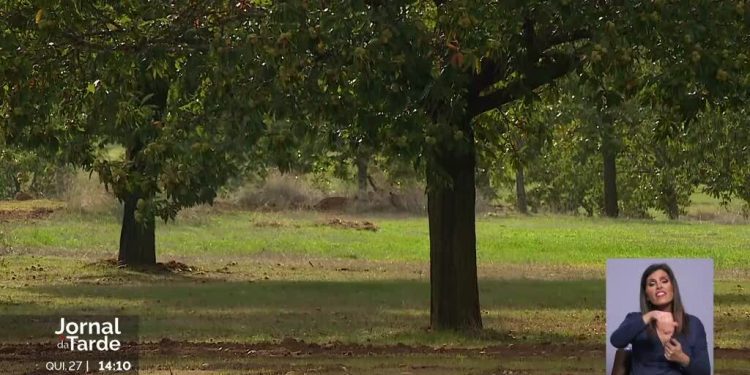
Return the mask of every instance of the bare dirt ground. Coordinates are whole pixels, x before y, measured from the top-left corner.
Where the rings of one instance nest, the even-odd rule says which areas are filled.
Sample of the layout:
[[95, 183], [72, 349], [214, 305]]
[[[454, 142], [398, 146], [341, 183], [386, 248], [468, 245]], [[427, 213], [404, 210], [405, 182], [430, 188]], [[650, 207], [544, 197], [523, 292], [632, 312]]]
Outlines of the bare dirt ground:
[[[591, 345], [502, 345], [477, 348], [436, 348], [425, 346], [412, 346], [402, 345], [378, 346], [341, 343], [337, 342], [320, 345], [289, 338], [277, 343], [259, 343], [253, 344], [218, 342], [214, 343], [175, 341], [165, 338], [158, 342], [128, 343], [121, 350], [126, 354], [137, 352], [142, 360], [141, 370], [167, 370], [171, 372], [173, 368], [180, 374], [184, 370], [201, 370], [205, 371], [236, 370], [250, 371], [277, 367], [279, 372], [249, 372], [275, 374], [332, 373], [349, 373], [346, 366], [338, 364], [365, 359], [376, 361], [387, 358], [433, 358], [435, 363], [412, 365], [400, 374], [443, 373], [451, 369], [452, 365], [437, 360], [455, 358], [502, 363], [509, 361], [522, 362], [529, 361], [538, 363], [542, 361], [557, 363], [595, 362], [604, 356], [604, 347]], [[32, 363], [40, 358], [54, 358], [60, 360], [73, 360], [69, 355], [59, 356], [60, 350], [48, 343], [0, 344], [0, 363], [12, 368], [13, 364]], [[745, 361], [750, 357], [750, 349], [715, 349], [716, 361], [736, 360]], [[502, 374], [534, 374], [539, 372], [529, 369], [503, 370], [498, 368], [485, 373]], [[296, 372], [289, 372], [287, 366], [294, 362], [305, 362], [296, 366]], [[722, 370], [720, 374], [742, 374], [741, 370]], [[328, 370], [320, 364], [329, 360]]]
[[36, 208], [29, 210], [0, 210], [0, 222], [18, 221], [22, 221], [35, 220], [45, 219], [51, 215], [55, 210], [48, 208]]
[[347, 220], [338, 218], [334, 218], [323, 224], [334, 228], [349, 229], [363, 230], [372, 231], [378, 231], [378, 226], [373, 223], [369, 221], [351, 220]]
[[40, 200], [32, 200], [16, 201], [0, 200], [0, 222], [27, 221], [33, 221], [46, 219], [55, 212], [59, 210], [64, 209], [65, 205], [63, 202], [42, 199]]

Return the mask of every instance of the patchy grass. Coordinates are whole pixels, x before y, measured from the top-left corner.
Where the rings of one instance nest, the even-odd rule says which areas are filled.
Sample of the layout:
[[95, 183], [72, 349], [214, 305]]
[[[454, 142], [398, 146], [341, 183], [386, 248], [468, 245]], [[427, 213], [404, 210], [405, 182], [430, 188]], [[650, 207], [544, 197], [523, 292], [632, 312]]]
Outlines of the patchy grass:
[[[285, 375], [315, 374], [330, 375], [338, 374], [415, 375], [486, 375], [495, 374], [500, 375], [521, 374], [525, 375], [568, 374], [584, 374], [601, 373], [604, 369], [599, 358], [594, 355], [587, 357], [559, 356], [529, 359], [505, 358], [497, 358], [485, 355], [473, 355], [409, 354], [366, 356], [278, 356], [228, 355], [216, 350], [212, 354], [182, 355], [175, 359], [174, 353], [145, 354], [140, 361], [141, 375], [160, 375], [183, 374], [206, 375], [220, 374], [227, 375], [243, 374], [258, 375], [276, 374]], [[17, 367], [19, 373], [29, 367]], [[5, 370], [17, 370], [11, 366]]]
[[[192, 373], [209, 374], [365, 373], [384, 374], [587, 374], [603, 372], [605, 260], [611, 257], [713, 257], [717, 266], [715, 340], [718, 348], [746, 349], [750, 338], [750, 263], [746, 262], [750, 235], [744, 226], [709, 223], [595, 219], [557, 216], [480, 218], [477, 225], [480, 286], [484, 332], [472, 334], [429, 331], [428, 239], [426, 218], [378, 215], [356, 216], [326, 215], [309, 212], [279, 213], [250, 213], [230, 210], [197, 208], [180, 217], [177, 223], [158, 226], [157, 243], [160, 261], [174, 259], [194, 267], [192, 272], [141, 272], [117, 268], [102, 259], [115, 256], [120, 224], [112, 216], [57, 212], [47, 219], [0, 222], [0, 275], [0, 314], [112, 313], [140, 315], [142, 340], [156, 342], [164, 338], [194, 342], [272, 343], [279, 346], [291, 338], [313, 344], [351, 344], [383, 346], [399, 343], [413, 347], [427, 346], [429, 352], [393, 355], [251, 356], [222, 355], [208, 351], [186, 356], [152, 351], [144, 356], [145, 374]], [[501, 356], [431, 353], [440, 348], [529, 347], [541, 350], [562, 344], [591, 349], [589, 353], [576, 356], [556, 352], [527, 357], [512, 351]], [[746, 359], [717, 357], [717, 374], [739, 374], [750, 365]], [[334, 218], [375, 223], [377, 232], [327, 225]], [[13, 338], [14, 328], [3, 330], [4, 338]]]
[[[180, 374], [198, 374], [202, 375], [219, 374], [283, 374], [287, 375], [314, 374], [332, 375], [337, 374], [418, 375], [544, 375], [555, 374], [580, 375], [601, 374], [606, 370], [602, 359], [603, 353], [595, 350], [582, 353], [549, 353], [542, 350], [537, 352], [517, 355], [443, 355], [439, 354], [397, 355], [321, 357], [308, 357], [298, 358], [286, 356], [274, 357], [245, 357], [223, 358], [218, 362], [215, 356], [199, 356], [177, 360], [156, 356], [147, 356], [141, 361], [147, 370], [140, 373], [151, 375], [166, 375], [178, 370]], [[715, 375], [744, 375], [750, 366], [750, 359], [720, 359], [715, 367]]]
[[[303, 374], [307, 373], [320, 374], [373, 374], [428, 375], [507, 374], [541, 375], [546, 374], [584, 374], [601, 373], [604, 369], [598, 357], [579, 358], [575, 361], [570, 361], [565, 357], [548, 357], [543, 360], [528, 361], [528, 360], [494, 358], [486, 356], [414, 355], [392, 356], [321, 358], [261, 358], [248, 360], [242, 358], [224, 362], [217, 366], [210, 360], [206, 358], [191, 359], [188, 364], [182, 361], [172, 364], [172, 369], [180, 369], [180, 373], [189, 373], [190, 369], [205, 371], [199, 374]], [[142, 373], [146, 374], [169, 374], [168, 371], [151, 370]], [[222, 368], [222, 371], [211, 372], [216, 367]], [[234, 368], [235, 372], [227, 372], [225, 368]], [[150, 360], [146, 359], [147, 367]]]
[[[546, 344], [563, 342], [596, 345], [604, 342], [604, 279], [545, 279], [505, 278], [501, 268], [483, 268], [480, 290], [485, 331], [475, 336], [429, 331], [429, 287], [427, 275], [414, 272], [418, 267], [393, 263], [362, 263], [351, 261], [346, 268], [334, 261], [329, 265], [321, 265], [323, 258], [303, 268], [299, 263], [249, 258], [230, 263], [204, 259], [194, 263], [199, 270], [192, 273], [141, 273], [100, 264], [83, 264], [77, 259], [50, 256], [36, 257], [15, 255], [5, 257], [0, 265], [3, 276], [0, 281], [0, 314], [64, 313], [83, 312], [94, 314], [134, 314], [142, 317], [142, 338], [157, 341], [165, 336], [175, 340], [254, 342], [279, 342], [289, 337], [317, 343], [341, 342], [383, 345], [396, 342], [412, 345], [478, 347], [500, 343]], [[725, 348], [743, 348], [750, 339], [750, 311], [749, 280], [716, 282], [716, 345]]]
[[[591, 351], [582, 355], [568, 355], [539, 352], [532, 356], [499, 356], [475, 354], [474, 355], [416, 354], [350, 356], [346, 355], [334, 356], [293, 356], [289, 355], [265, 356], [223, 354], [221, 350], [211, 350], [210, 353], [182, 355], [178, 352], [169, 351], [148, 353], [142, 356], [140, 362], [142, 375], [170, 375], [174, 374], [197, 375], [266, 375], [270, 374], [291, 375], [309, 374], [336, 375], [363, 374], [388, 375], [539, 375], [557, 374], [578, 375], [601, 374], [604, 370], [601, 351]], [[717, 362], [715, 370], [716, 375], [744, 375], [750, 363], [748, 359], [727, 359]], [[17, 367], [19, 373], [29, 367]], [[12, 371], [14, 363], [10, 363], [11, 367], [4, 369]]]
[[[13, 256], [5, 259], [2, 267], [7, 275], [0, 283], [3, 293], [0, 308], [1, 314], [68, 313], [83, 311], [94, 314], [131, 314], [143, 316], [142, 335], [145, 340], [157, 340], [166, 337], [176, 340], [208, 340], [245, 342], [280, 341], [289, 336], [312, 342], [323, 343], [336, 341], [382, 345], [395, 342], [410, 344], [480, 346], [501, 341], [510, 343], [518, 341], [541, 343], [559, 339], [599, 343], [603, 326], [602, 313], [604, 296], [603, 281], [545, 280], [482, 280], [480, 290], [487, 333], [468, 336], [428, 331], [429, 287], [426, 276], [400, 280], [383, 278], [363, 270], [323, 270], [307, 273], [303, 270], [298, 280], [284, 280], [274, 273], [275, 266], [261, 265], [256, 270], [250, 262], [229, 266], [205, 264], [199, 274], [146, 274], [94, 265], [76, 265], [77, 261], [65, 258]], [[315, 280], [318, 272], [332, 272], [338, 275], [330, 280]], [[565, 290], [575, 290], [579, 296], [567, 296]], [[388, 275], [398, 271], [397, 266], [390, 266]], [[535, 320], [540, 317], [550, 323], [541, 325]], [[227, 272], [233, 272], [230, 279], [223, 279]]]

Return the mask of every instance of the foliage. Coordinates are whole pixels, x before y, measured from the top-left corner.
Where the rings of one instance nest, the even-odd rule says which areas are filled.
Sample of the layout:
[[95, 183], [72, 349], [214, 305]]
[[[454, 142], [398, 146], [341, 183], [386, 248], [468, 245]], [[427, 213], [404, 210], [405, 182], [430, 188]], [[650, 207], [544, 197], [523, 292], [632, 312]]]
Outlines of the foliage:
[[13, 199], [17, 193], [21, 192], [30, 194], [37, 197], [60, 197], [63, 192], [67, 178], [72, 174], [72, 168], [61, 164], [36, 153], [9, 147], [0, 149], [0, 199]]
[[[237, 8], [221, 1], [205, 1], [199, 6], [190, 3], [77, 1], [67, 3], [12, 1], [1, 7], [0, 28], [5, 35], [0, 49], [3, 71], [2, 109], [8, 142], [33, 149], [58, 150], [61, 159], [97, 173], [101, 180], [121, 201], [132, 196], [139, 198], [138, 217], [146, 219], [157, 215], [165, 219], [172, 218], [180, 208], [212, 200], [216, 190], [234, 170], [242, 150], [247, 149], [258, 136], [262, 122], [245, 84], [234, 84], [253, 80], [251, 66], [257, 62], [252, 56], [228, 47], [243, 37], [241, 25], [252, 23], [253, 10]], [[105, 151], [111, 145], [121, 145], [126, 151], [120, 159], [111, 160]]]
[[[606, 109], [624, 101], [626, 96], [646, 88], [651, 90], [645, 102], [654, 101], [686, 113], [697, 113], [705, 103], [737, 100], [728, 93], [741, 93], [742, 72], [748, 71], [746, 58], [734, 59], [732, 46], [743, 45], [748, 15], [740, 10], [747, 5], [698, 1], [685, 4], [646, 1], [625, 5], [614, 2], [587, 2], [575, 5], [568, 1], [545, 2], [417, 1], [376, 2], [364, 1], [331, 4], [320, 2], [286, 1], [269, 6], [270, 14], [253, 41], [263, 48], [265, 59], [276, 74], [278, 91], [294, 98], [294, 103], [286, 103], [276, 113], [295, 113], [322, 119], [318, 124], [321, 134], [334, 134], [346, 144], [366, 143], [374, 152], [422, 167], [430, 156], [425, 152], [437, 144], [449, 151], [475, 138], [482, 170], [499, 169], [498, 157], [516, 152], [509, 146], [520, 140], [514, 126], [497, 121], [514, 115], [515, 101], [521, 99], [527, 104], [544, 97], [537, 89], [575, 71], [584, 77], [579, 84], [596, 83], [591, 103], [579, 106], [587, 117], [593, 105]], [[656, 180], [650, 181], [644, 191], [625, 191], [623, 195], [641, 201], [627, 210], [642, 213], [646, 207], [663, 206]], [[543, 122], [527, 121], [537, 124], [522, 152], [533, 155], [552, 132]], [[492, 120], [474, 128], [474, 135], [458, 124], [486, 112]], [[674, 121], [662, 121], [645, 132], [642, 139], [651, 139], [647, 131], [668, 135]], [[592, 151], [601, 148], [591, 132], [582, 138], [590, 143], [582, 145]], [[334, 158], [354, 153], [338, 144]], [[654, 172], [664, 180], [672, 179], [666, 170]], [[629, 169], [654, 166], [643, 160]], [[601, 132], [591, 120], [579, 124], [592, 124], [591, 131]], [[616, 128], [621, 135], [628, 131], [624, 125]], [[713, 18], [697, 17], [710, 10]], [[518, 157], [504, 158], [518, 162]]]
[[[234, 161], [234, 150], [249, 143], [245, 138], [256, 138], [262, 124], [270, 129], [257, 154], [270, 155], [272, 164], [289, 167], [303, 155], [320, 155], [318, 147], [302, 153], [316, 135], [329, 134], [348, 145], [365, 144], [387, 157], [424, 163], [424, 147], [438, 143], [460, 145], [470, 134], [452, 125], [534, 93], [535, 89], [585, 65], [592, 76], [608, 71], [614, 87], [628, 87], [641, 83], [629, 67], [633, 61], [651, 65], [656, 74], [648, 78], [662, 97], [674, 99], [674, 104], [693, 114], [715, 93], [737, 92], [734, 84], [746, 66], [746, 57], [733, 58], [730, 48], [745, 41], [748, 36], [726, 25], [748, 20], [742, 4], [717, 6], [701, 0], [687, 6], [669, 2], [641, 2], [625, 6], [607, 2], [576, 4], [563, 0], [548, 3], [532, 2], [435, 1], [359, 2], [328, 4], [323, 2], [291, 1], [263, 4], [205, 1], [200, 4], [74, 2], [70, 4], [13, 2], [2, 8], [5, 36], [1, 56], [4, 67], [3, 109], [11, 140], [23, 140], [31, 146], [66, 147], [66, 159], [95, 170], [119, 196], [136, 190], [145, 197], [156, 196], [144, 206], [168, 219], [181, 207], [210, 200]], [[97, 156], [98, 149], [113, 143], [138, 151], [121, 161], [106, 161]], [[685, 30], [683, 21], [710, 9], [713, 18], [702, 18]], [[259, 117], [259, 103], [270, 105], [271, 116]], [[484, 131], [478, 143], [489, 146], [495, 138]], [[358, 147], [343, 147], [338, 151], [354, 153]], [[263, 85], [274, 90], [256, 90]]]
[[705, 185], [705, 191], [727, 202], [734, 198], [739, 198], [747, 204], [750, 200], [750, 125], [746, 108], [739, 108], [735, 110], [725, 110], [713, 108], [701, 114], [695, 124], [689, 128], [688, 136], [692, 139], [690, 152], [700, 157], [696, 170], [701, 182]]

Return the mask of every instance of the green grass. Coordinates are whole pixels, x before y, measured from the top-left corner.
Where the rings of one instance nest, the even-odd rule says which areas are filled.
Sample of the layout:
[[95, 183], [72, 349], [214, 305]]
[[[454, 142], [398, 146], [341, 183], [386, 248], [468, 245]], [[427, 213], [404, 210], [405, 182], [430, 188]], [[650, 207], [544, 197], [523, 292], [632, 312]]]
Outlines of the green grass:
[[[480, 264], [504, 263], [562, 265], [602, 265], [608, 258], [631, 257], [674, 257], [713, 258], [718, 269], [749, 269], [750, 232], [746, 226], [709, 223], [620, 220], [558, 216], [535, 216], [531, 217], [481, 218], [477, 221], [478, 259]], [[376, 232], [338, 229], [323, 225], [330, 217], [311, 213], [284, 214], [232, 212], [205, 217], [157, 226], [157, 244], [159, 255], [163, 257], [210, 255], [231, 257], [266, 252], [350, 259], [403, 261], [427, 261], [429, 257], [428, 223], [425, 218], [381, 216], [362, 217], [357, 220], [372, 220], [380, 229]], [[5, 224], [5, 242], [11, 247], [95, 252], [102, 255], [114, 253], [119, 239], [119, 223], [112, 217], [59, 214], [54, 220], [38, 222], [33, 225]]]

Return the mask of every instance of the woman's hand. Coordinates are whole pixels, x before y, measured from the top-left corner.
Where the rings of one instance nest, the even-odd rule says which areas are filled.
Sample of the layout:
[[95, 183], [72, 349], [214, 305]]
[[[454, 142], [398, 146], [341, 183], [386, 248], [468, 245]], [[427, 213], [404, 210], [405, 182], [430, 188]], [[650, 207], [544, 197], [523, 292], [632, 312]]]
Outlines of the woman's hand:
[[678, 323], [674, 321], [672, 313], [657, 310], [653, 310], [643, 315], [643, 319], [646, 324], [650, 324], [652, 321], [656, 321], [656, 328], [657, 334], [662, 344], [665, 345], [672, 337], [675, 330], [678, 325]]
[[649, 324], [653, 321], [656, 321], [657, 325], [661, 325], [665, 327], [669, 326], [676, 327], [677, 323], [674, 320], [672, 313], [657, 310], [653, 310], [643, 315], [643, 320], [645, 324]]
[[690, 363], [690, 359], [688, 355], [683, 352], [681, 345], [676, 339], [673, 338], [665, 343], [664, 351], [665, 349], [665, 358], [669, 361], [676, 362], [683, 366], [683, 367], [687, 367]]

